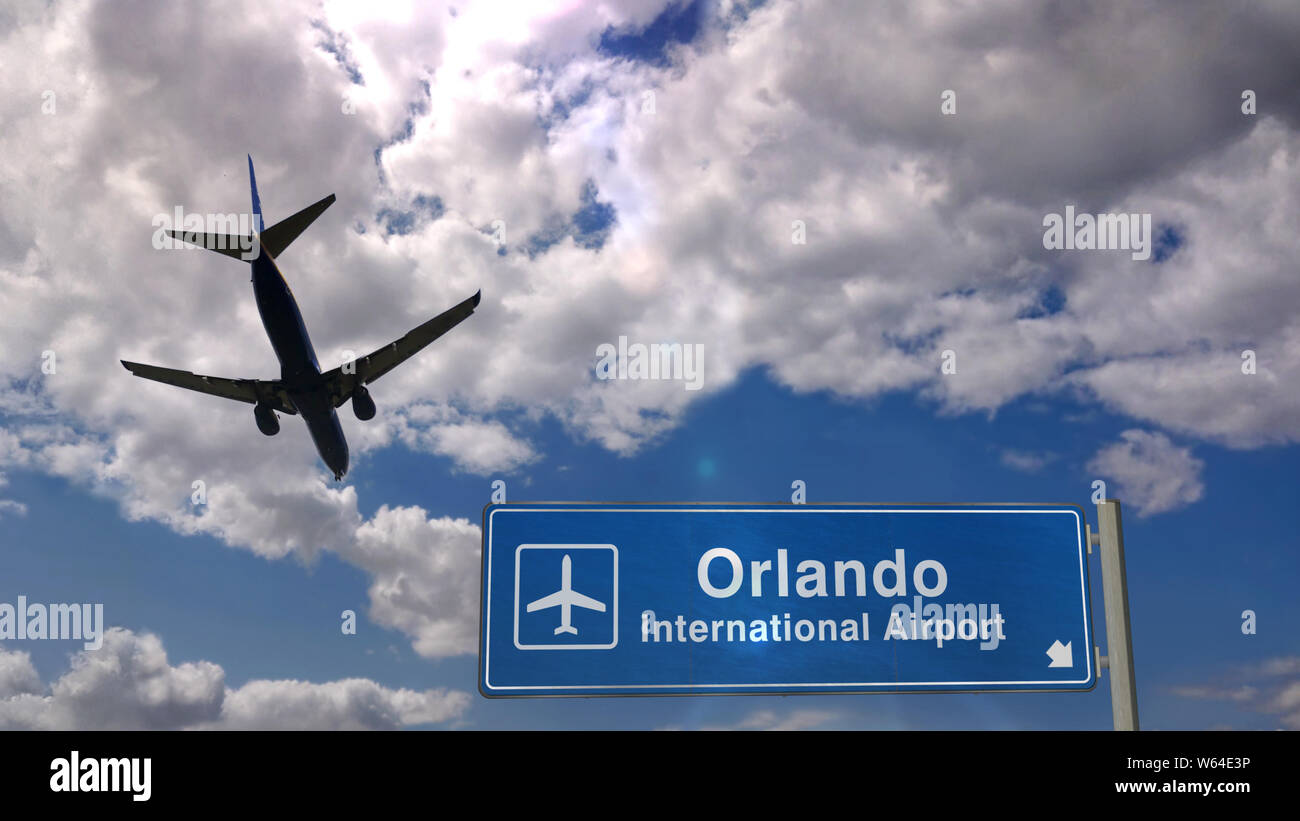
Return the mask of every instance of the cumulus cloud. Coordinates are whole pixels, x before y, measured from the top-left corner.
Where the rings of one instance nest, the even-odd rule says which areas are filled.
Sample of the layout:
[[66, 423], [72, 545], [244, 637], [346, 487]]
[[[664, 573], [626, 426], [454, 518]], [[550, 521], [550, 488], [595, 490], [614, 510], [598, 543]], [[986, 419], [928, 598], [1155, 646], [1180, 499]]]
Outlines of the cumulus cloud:
[[1118, 487], [1109, 493], [1134, 505], [1140, 517], [1167, 512], [1197, 502], [1204, 494], [1204, 485], [1199, 478], [1205, 463], [1192, 456], [1190, 449], [1176, 447], [1168, 437], [1161, 433], [1132, 429], [1121, 433], [1121, 441], [1102, 448], [1088, 463], [1087, 470], [1114, 482]]
[[236, 688], [226, 688], [224, 669], [208, 660], [171, 665], [159, 637], [113, 627], [106, 632], [103, 647], [74, 654], [70, 669], [46, 688], [42, 685], [27, 653], [0, 647], [0, 727], [7, 729], [341, 729], [394, 729], [408, 725], [444, 722], [461, 714], [471, 701], [467, 693], [444, 689], [421, 691], [387, 688], [364, 678], [322, 683], [255, 680]]
[[[179, 533], [207, 533], [271, 559], [294, 555], [306, 562], [323, 550], [332, 552], [371, 574], [369, 615], [375, 623], [403, 631], [419, 654], [432, 657], [473, 653], [477, 636], [480, 527], [463, 518], [431, 517], [420, 507], [389, 508], [385, 505], [368, 520], [361, 516], [354, 487], [328, 487], [322, 476], [273, 460], [250, 482], [241, 477], [238, 466], [190, 473], [204, 483], [205, 504], [192, 506], [192, 485], [181, 463], [153, 454], [137, 453], [132, 443], [113, 452], [97, 439], [62, 426], [28, 425], [6, 434], [9, 464], [40, 468], [120, 499], [128, 517], [164, 521]], [[129, 484], [116, 478], [126, 473], [121, 461], [138, 459], [167, 472], [142, 475]]]
[[299, 681], [254, 681], [227, 692], [218, 727], [222, 729], [297, 729], [364, 730], [395, 729], [403, 726], [445, 722], [460, 715], [469, 704], [470, 696], [464, 692], [441, 690], [415, 691], [407, 689], [391, 690], [367, 679], [347, 679], [340, 681], [317, 684]]
[[[1300, 10], [1278, 3], [1231, 11], [1211, 1], [1184, 3], [1175, 16], [1148, 5], [1075, 10], [1025, 1], [990, 9], [941, 3], [845, 4], [826, 0], [720, 3], [696, 42], [648, 62], [600, 48], [602, 33], [634, 31], [668, 6], [668, 0], [551, 4], [454, 4], [224, 3], [217, 28], [200, 12], [85, 1], [20, 5], [0, 22], [0, 180], [0, 387], [0, 468], [50, 472], [118, 500], [128, 518], [160, 521], [182, 533], [207, 533], [271, 559], [333, 551], [371, 572], [371, 617], [406, 632], [424, 655], [467, 651], [473, 611], [436, 572], [466, 573], [460, 551], [473, 531], [414, 509], [365, 520], [353, 487], [330, 486], [303, 427], [292, 418], [273, 441], [256, 434], [248, 407], [132, 378], [116, 362], [126, 358], [223, 376], [272, 377], [278, 370], [242, 273], [231, 260], [201, 251], [156, 251], [148, 245], [157, 213], [243, 210], [248, 199], [242, 156], [254, 153], [267, 218], [274, 221], [334, 190], [339, 200], [281, 259], [325, 366], [380, 345], [481, 288], [484, 300], [474, 317], [372, 387], [380, 415], [364, 426], [343, 413], [357, 473], [384, 447], [402, 446], [445, 456], [468, 474], [523, 471], [545, 458], [509, 415], [553, 416], [573, 435], [626, 455], [654, 445], [700, 402], [756, 367], [790, 388], [860, 398], [906, 390], [928, 398], [940, 413], [992, 412], [1022, 396], [1065, 392], [1186, 437], [1249, 448], [1300, 440], [1300, 323], [1294, 261], [1300, 254], [1300, 108], [1293, 93]], [[1127, 254], [1046, 252], [1041, 219], [1070, 203], [1085, 211], [1150, 212], [1167, 245], [1158, 262], [1134, 262]], [[618, 337], [705, 345], [704, 390], [689, 392], [673, 381], [594, 381], [595, 348]], [[1126, 441], [1102, 453], [1151, 514], [1198, 498], [1197, 462], [1154, 439]], [[425, 561], [404, 540], [427, 529], [443, 554]], [[613, 223], [587, 236], [581, 214], [599, 204]], [[1240, 89], [1256, 90], [1261, 113], [1241, 115]], [[957, 91], [957, 114], [940, 114], [940, 92]], [[1151, 455], [1173, 461], [1149, 476], [1139, 462]], [[1240, 353], [1256, 350], [1258, 372], [1242, 374]], [[956, 352], [957, 373], [940, 375], [942, 351]], [[207, 505], [188, 503], [196, 480], [205, 483]], [[791, 243], [794, 221], [806, 226], [807, 244]]]
[[24, 651], [6, 651], [0, 648], [0, 699], [7, 699], [19, 695], [39, 693], [43, 687], [38, 674], [30, 659], [30, 654]]
[[56, 729], [173, 729], [218, 719], [224, 695], [224, 673], [219, 666], [205, 661], [171, 666], [159, 638], [151, 634], [139, 635], [115, 627], [105, 632], [103, 646], [97, 650], [82, 650], [73, 656], [71, 669], [50, 685], [48, 695], [30, 690], [0, 702], [0, 723], [11, 728]]
[[370, 619], [381, 625], [396, 628], [411, 636], [413, 648], [422, 655], [432, 657], [472, 653], [477, 646], [481, 529], [467, 520], [428, 519], [423, 510], [414, 507], [382, 508], [356, 531], [356, 536], [340, 549], [340, 555], [372, 574]]
[[513, 473], [538, 460], [540, 456], [528, 442], [514, 435], [499, 421], [468, 418], [454, 407], [416, 404], [394, 414], [393, 433], [410, 448], [450, 457], [459, 469], [479, 475]]

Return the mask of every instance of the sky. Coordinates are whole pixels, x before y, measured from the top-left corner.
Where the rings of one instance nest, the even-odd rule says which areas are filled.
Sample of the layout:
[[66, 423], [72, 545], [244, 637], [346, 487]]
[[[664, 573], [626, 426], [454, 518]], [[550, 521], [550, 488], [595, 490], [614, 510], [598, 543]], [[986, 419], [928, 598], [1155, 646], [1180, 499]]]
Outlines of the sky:
[[[1300, 729], [1299, 547], [1291, 519], [1300, 476], [1300, 95], [1300, 10], [1292, 4], [1141, 3], [757, 2], [224, 2], [202, 11], [151, 3], [16, 2], [0, 14], [0, 601], [101, 602], [109, 629], [98, 650], [74, 641], [0, 640], [0, 728], [641, 729], [1109, 729], [1109, 680], [1090, 693], [486, 700], [476, 692], [482, 510], [499, 480], [509, 500], [788, 502], [796, 479], [814, 502], [1045, 502], [1090, 505], [1097, 481], [1122, 502], [1140, 715], [1144, 729]], [[343, 483], [333, 482], [298, 419], [263, 438], [248, 406], [133, 378], [120, 358], [233, 378], [279, 376], [243, 269], [219, 254], [154, 248], [159, 215], [247, 213], [246, 155], [252, 155], [268, 224], [334, 192], [338, 201], [279, 258], [325, 369], [378, 346], [482, 289], [474, 316], [370, 388], [379, 414], [364, 424], [340, 408], [353, 462]], [[1070, 207], [1079, 213], [1151, 215], [1150, 253], [1047, 248], [1044, 220]], [[704, 346], [702, 381], [597, 379], [598, 348], [619, 340]], [[1099, 559], [1090, 558], [1095, 625], [1102, 626]], [[343, 611], [356, 613], [355, 636], [341, 630]]]

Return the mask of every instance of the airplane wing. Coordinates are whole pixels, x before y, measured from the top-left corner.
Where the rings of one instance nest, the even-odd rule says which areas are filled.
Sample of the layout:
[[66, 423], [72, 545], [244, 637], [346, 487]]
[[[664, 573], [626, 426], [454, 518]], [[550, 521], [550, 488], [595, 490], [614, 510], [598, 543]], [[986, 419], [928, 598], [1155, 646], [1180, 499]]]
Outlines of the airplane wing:
[[606, 608], [605, 604], [581, 594], [570, 591], [569, 598], [571, 604], [580, 607], [601, 612], [605, 612]]
[[531, 612], [552, 607], [559, 606], [565, 603], [566, 599], [562, 590], [544, 597], [528, 604], [526, 608], [526, 612]]
[[605, 612], [606, 608], [605, 604], [571, 590], [566, 592], [561, 590], [528, 604], [526, 610], [529, 612], [567, 604], [601, 612]]
[[410, 331], [399, 339], [355, 361], [354, 373], [344, 373], [341, 366], [324, 374], [329, 385], [333, 406], [337, 408], [348, 400], [357, 386], [373, 382], [424, 348], [471, 315], [479, 303], [481, 291]]
[[200, 375], [190, 372], [131, 362], [121, 361], [127, 370], [139, 377], [220, 397], [253, 404], [262, 402], [282, 413], [293, 415], [297, 412], [279, 380], [233, 379]]

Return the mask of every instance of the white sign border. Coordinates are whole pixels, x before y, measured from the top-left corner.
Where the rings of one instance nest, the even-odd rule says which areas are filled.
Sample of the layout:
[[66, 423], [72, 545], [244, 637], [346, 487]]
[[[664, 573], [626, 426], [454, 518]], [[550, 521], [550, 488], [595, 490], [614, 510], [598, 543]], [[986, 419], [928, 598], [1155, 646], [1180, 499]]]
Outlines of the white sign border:
[[[650, 504], [642, 506], [592, 502], [586, 507], [498, 507], [487, 514], [487, 531], [484, 535], [485, 597], [481, 610], [483, 625], [482, 661], [484, 689], [495, 692], [581, 691], [588, 690], [691, 691], [748, 688], [757, 693], [780, 688], [804, 688], [801, 692], [830, 694], [841, 691], [814, 688], [854, 688], [881, 687], [904, 691], [912, 687], [955, 687], [972, 686], [982, 688], [964, 692], [987, 692], [998, 686], [1055, 686], [1096, 682], [1093, 670], [1092, 633], [1084, 548], [1082, 540], [1083, 522], [1075, 506], [1046, 504], [1042, 506], [1053, 509], [1030, 508], [1014, 505], [971, 508], [957, 506], [875, 507], [865, 506], [823, 507], [811, 505], [767, 506], [708, 507], [702, 506], [660, 507]], [[552, 513], [594, 512], [715, 513], [971, 513], [1074, 515], [1076, 519], [1086, 663], [1086, 677], [1076, 680], [897, 682], [825, 682], [689, 684], [509, 685], [493, 686], [490, 681], [492, 553], [492, 519], [496, 514], [509, 512]], [[545, 502], [531, 502], [524, 505], [545, 505]]]

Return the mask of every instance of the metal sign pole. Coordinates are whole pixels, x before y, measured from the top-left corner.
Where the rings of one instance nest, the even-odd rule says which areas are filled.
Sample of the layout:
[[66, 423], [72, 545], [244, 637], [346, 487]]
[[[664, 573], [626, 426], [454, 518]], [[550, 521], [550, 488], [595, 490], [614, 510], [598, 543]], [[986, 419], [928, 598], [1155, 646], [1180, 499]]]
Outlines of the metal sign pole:
[[1114, 730], [1138, 731], [1139, 726], [1124, 550], [1119, 499], [1109, 499], [1097, 505], [1107, 641], [1106, 665], [1109, 672]]

